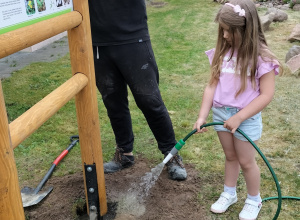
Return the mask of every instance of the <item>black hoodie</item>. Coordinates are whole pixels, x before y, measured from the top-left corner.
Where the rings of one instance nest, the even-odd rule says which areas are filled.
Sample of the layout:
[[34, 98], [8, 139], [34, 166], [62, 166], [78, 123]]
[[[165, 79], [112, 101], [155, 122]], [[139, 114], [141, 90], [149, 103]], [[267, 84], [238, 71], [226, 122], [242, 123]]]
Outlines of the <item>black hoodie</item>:
[[150, 39], [148, 30], [146, 9], [145, 0], [89, 0], [89, 4], [91, 27], [93, 45], [98, 46], [117, 45], [145, 41]]

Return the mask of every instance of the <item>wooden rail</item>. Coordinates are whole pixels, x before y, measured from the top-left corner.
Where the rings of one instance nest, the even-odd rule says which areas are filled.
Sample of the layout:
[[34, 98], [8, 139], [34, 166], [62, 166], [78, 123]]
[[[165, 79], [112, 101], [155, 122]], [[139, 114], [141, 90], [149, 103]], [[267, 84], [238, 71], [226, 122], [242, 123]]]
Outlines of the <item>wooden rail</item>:
[[[0, 220], [25, 220], [20, 190], [18, 182], [18, 176], [13, 153], [13, 149], [24, 140], [54, 114], [68, 101], [75, 95], [75, 99], [79, 134], [83, 172], [85, 172], [84, 165], [95, 165], [97, 178], [99, 202], [98, 213], [102, 216], [106, 215], [107, 209], [104, 174], [100, 133], [100, 128], [94, 68], [88, 4], [88, 0], [73, 0], [73, 5], [74, 11], [39, 23], [0, 35], [0, 59], [37, 43], [62, 32], [68, 30], [68, 36], [73, 77], [55, 90], [15, 120], [10, 124], [8, 124], [6, 108], [0, 80]], [[84, 174], [84, 181], [86, 200], [88, 202], [86, 183], [87, 181]]]
[[15, 30], [4, 34], [0, 35], [0, 59], [7, 56], [47, 39], [58, 34], [80, 25], [83, 19], [81, 14], [77, 11], [73, 11], [47, 20], [45, 20], [32, 25]]
[[78, 73], [71, 78], [66, 82], [56, 89], [49, 94], [12, 122], [9, 125], [11, 140], [12, 147], [15, 148], [30, 135], [35, 131], [52, 116], [79, 92], [86, 86], [88, 82], [88, 78], [84, 74]]

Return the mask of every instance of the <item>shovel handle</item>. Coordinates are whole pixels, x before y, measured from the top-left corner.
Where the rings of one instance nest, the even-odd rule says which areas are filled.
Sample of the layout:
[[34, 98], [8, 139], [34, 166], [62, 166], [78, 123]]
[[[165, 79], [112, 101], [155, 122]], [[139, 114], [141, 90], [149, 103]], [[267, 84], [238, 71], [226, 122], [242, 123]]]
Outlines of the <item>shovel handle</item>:
[[[58, 164], [68, 153], [76, 144], [79, 140], [79, 139], [72, 140], [71, 138], [71, 140], [72, 142], [68, 147], [68, 148], [61, 153], [55, 160], [53, 163], [54, 164], [57, 166]], [[75, 136], [70, 137], [72, 138], [73, 137]]]
[[[79, 139], [78, 135], [74, 135], [76, 136], [71, 136], [70, 141], [72, 141], [72, 142], [68, 147], [68, 148], [61, 153], [53, 162], [51, 167], [43, 178], [41, 182], [39, 184], [35, 189], [33, 193], [36, 194], [38, 193], [45, 184], [52, 174], [55, 168], [58, 164], [68, 153], [76, 144], [78, 141], [79, 143]], [[76, 138], [78, 139], [75, 139]], [[76, 140], [73, 140], [74, 139]]]
[[43, 178], [41, 182], [39, 184], [34, 190], [33, 194], [37, 194], [45, 184], [50, 177], [54, 170], [56, 166], [57, 165], [53, 164], [52, 165], [51, 167]]

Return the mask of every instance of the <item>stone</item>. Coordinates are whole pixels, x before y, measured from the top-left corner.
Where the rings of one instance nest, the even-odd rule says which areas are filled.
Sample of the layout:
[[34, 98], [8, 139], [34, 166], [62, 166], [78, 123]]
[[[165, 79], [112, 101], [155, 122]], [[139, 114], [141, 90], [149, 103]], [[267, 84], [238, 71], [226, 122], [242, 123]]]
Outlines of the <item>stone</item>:
[[268, 30], [271, 23], [273, 22], [275, 15], [274, 13], [271, 13], [260, 17], [261, 22], [263, 30], [266, 31]]
[[293, 75], [299, 76], [300, 70], [300, 54], [297, 55], [288, 60], [288, 62], [286, 64], [291, 71]]
[[300, 4], [295, 4], [292, 9], [295, 11], [300, 11]]
[[285, 4], [283, 5], [279, 5], [276, 7], [282, 10], [289, 10], [290, 9], [290, 5], [289, 4]]
[[293, 75], [299, 76], [300, 74], [300, 46], [294, 45], [290, 48], [290, 49], [286, 55], [285, 61], [287, 66], [290, 70]]
[[292, 57], [293, 57], [300, 54], [300, 46], [296, 45], [293, 45], [289, 50], [287, 54], [286, 53], [285, 62], [289, 61]]
[[288, 41], [292, 42], [296, 41], [300, 41], [300, 23], [298, 24], [293, 28], [292, 32], [288, 38]]
[[288, 19], [288, 17], [287, 13], [282, 10], [275, 8], [269, 8], [265, 15], [267, 15], [273, 13], [275, 14], [274, 20], [273, 21], [275, 22], [279, 21], [277, 22], [281, 22]]

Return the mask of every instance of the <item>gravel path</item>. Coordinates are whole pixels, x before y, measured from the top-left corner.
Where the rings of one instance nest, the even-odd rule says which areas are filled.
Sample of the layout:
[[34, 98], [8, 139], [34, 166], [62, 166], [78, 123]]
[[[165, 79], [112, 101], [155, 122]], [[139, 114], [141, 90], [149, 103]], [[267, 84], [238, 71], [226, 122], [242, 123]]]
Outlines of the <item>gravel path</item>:
[[13, 72], [21, 69], [30, 64], [34, 62], [52, 62], [67, 54], [69, 51], [68, 40], [67, 36], [64, 37], [48, 45], [33, 52], [26, 52], [20, 51], [10, 55], [1, 59], [0, 60], [0, 79], [6, 78], [10, 77]]

